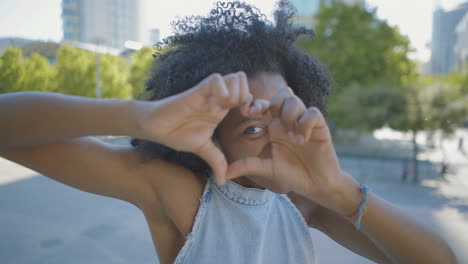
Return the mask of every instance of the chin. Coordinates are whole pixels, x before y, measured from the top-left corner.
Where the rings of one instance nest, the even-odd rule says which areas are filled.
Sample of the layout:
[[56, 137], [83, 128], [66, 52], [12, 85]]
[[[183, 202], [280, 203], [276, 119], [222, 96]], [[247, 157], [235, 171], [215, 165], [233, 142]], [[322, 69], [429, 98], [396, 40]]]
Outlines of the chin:
[[289, 190], [282, 185], [277, 183], [276, 181], [268, 180], [270, 179], [265, 179], [265, 177], [252, 176], [248, 176], [246, 177], [260, 187], [266, 188], [267, 189], [275, 193], [281, 194], [285, 194], [289, 192], [291, 191]]

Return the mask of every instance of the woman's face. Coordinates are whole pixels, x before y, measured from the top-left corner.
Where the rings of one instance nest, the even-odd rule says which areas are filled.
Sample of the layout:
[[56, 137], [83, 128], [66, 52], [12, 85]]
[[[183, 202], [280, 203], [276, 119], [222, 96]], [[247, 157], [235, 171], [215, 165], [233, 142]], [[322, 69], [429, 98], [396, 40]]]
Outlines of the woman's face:
[[[271, 115], [268, 111], [264, 114], [250, 117], [246, 117], [241, 114], [239, 108], [234, 108], [228, 114], [218, 127], [218, 138], [217, 143], [225, 155], [228, 163], [251, 156], [256, 156], [266, 159], [271, 157], [271, 145], [268, 133], [268, 125], [271, 120]], [[280, 74], [267, 72], [261, 72], [248, 79], [249, 88], [254, 100], [257, 99], [262, 99], [270, 101], [279, 90], [288, 86], [284, 79]], [[281, 185], [264, 177], [261, 178], [254, 175], [246, 175], [232, 180], [246, 187], [257, 188], [266, 188], [277, 193], [283, 193], [285, 192]]]

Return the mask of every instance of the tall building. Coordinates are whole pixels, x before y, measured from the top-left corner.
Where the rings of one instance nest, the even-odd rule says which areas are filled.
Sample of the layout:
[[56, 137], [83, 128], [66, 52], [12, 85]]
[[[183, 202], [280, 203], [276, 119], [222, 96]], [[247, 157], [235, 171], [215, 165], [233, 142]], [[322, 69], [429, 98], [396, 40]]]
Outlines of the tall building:
[[431, 51], [431, 74], [447, 74], [452, 70], [455, 65], [455, 44], [457, 41], [456, 27], [464, 16], [468, 11], [468, 2], [457, 6], [456, 8], [448, 10], [443, 10], [442, 8], [438, 8], [434, 11], [433, 16]]
[[[332, 2], [332, 0], [289, 0], [290, 4], [291, 2], [297, 10], [296, 16], [294, 18], [293, 23], [299, 26], [304, 26], [308, 28], [312, 28], [316, 22], [314, 18], [317, 13], [322, 5], [330, 5]], [[350, 5], [356, 4], [360, 4], [364, 5], [366, 0], [340, 0], [343, 2]]]
[[468, 12], [467, 12], [458, 24], [455, 30], [457, 38], [454, 49], [455, 62], [455, 67], [459, 67], [463, 65], [468, 63]]
[[134, 41], [143, 42], [144, 38], [143, 34], [144, 30], [143, 25], [142, 8], [142, 0], [62, 0], [63, 39], [65, 41], [99, 44], [117, 49], [123, 49], [125, 41], [129, 40]]
[[150, 30], [150, 40], [149, 40], [151, 45], [157, 44], [160, 40], [160, 30], [157, 28], [155, 28]]

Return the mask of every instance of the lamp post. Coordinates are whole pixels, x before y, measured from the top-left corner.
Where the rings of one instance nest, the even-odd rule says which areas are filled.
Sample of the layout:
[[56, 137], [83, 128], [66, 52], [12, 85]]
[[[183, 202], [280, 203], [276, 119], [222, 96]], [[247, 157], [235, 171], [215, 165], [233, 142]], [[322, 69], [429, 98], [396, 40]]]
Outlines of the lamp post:
[[102, 97], [102, 93], [100, 67], [100, 54], [99, 47], [100, 49], [100, 44], [104, 41], [100, 39], [96, 39], [94, 42], [96, 46], [95, 48], [96, 62], [96, 98], [101, 99]]
[[100, 99], [102, 98], [100, 74], [100, 57], [99, 53], [96, 53], [96, 96], [99, 100]]

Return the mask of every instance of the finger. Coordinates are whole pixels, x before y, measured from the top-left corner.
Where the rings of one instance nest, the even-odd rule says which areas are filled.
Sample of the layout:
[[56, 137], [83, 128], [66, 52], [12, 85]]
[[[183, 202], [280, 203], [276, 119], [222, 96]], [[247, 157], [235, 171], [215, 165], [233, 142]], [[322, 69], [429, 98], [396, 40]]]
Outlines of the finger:
[[247, 76], [244, 72], [238, 72], [239, 76], [240, 96], [240, 105], [241, 103], [240, 111], [242, 115], [247, 116], [251, 104], [253, 100], [253, 97], [250, 91], [248, 83]]
[[203, 80], [197, 85], [199, 90], [200, 89], [202, 93], [201, 93], [204, 97], [209, 99], [209, 106], [213, 111], [217, 112], [223, 108], [224, 102], [228, 100], [229, 93], [227, 87], [223, 78], [219, 73], [215, 73], [210, 75]]
[[270, 102], [266, 100], [262, 99], [258, 99], [254, 100], [249, 109], [249, 114], [250, 116], [257, 115], [262, 115], [269, 110], [270, 104]]
[[304, 107], [300, 99], [295, 96], [292, 96], [287, 98], [286, 97], [283, 107], [281, 111], [281, 115], [280, 119], [283, 125], [287, 130], [291, 131], [296, 134], [297, 134], [297, 127], [296, 129], [297, 122], [302, 115], [306, 110], [305, 105]]
[[226, 97], [226, 99], [228, 95], [228, 91], [223, 78], [219, 73], [213, 73], [201, 81], [197, 86], [199, 86], [203, 91], [204, 96]]
[[254, 176], [269, 177], [273, 176], [273, 168], [271, 160], [261, 159], [257, 157], [248, 157], [248, 158], [236, 161], [230, 164], [226, 175], [227, 179], [231, 179], [236, 178], [242, 176]]
[[228, 89], [229, 94], [227, 102], [226, 108], [232, 108], [238, 105], [239, 105], [240, 89], [239, 85], [240, 85], [239, 75], [237, 73], [233, 73], [225, 76], [224, 79]]
[[246, 103], [245, 103], [240, 107], [240, 111], [243, 116], [248, 116], [249, 114], [250, 109], [252, 104], [253, 104], [253, 96], [249, 93], [247, 97], [247, 99], [245, 99]]
[[286, 98], [293, 95], [292, 91], [291, 90], [287, 88], [283, 88], [275, 95], [271, 101], [270, 106], [270, 111], [273, 118], [276, 118], [280, 116], [281, 110], [282, 107]]
[[198, 149], [195, 153], [208, 163], [212, 169], [214, 173], [216, 181], [220, 185], [224, 184], [225, 180], [226, 180], [227, 162], [224, 155], [218, 147], [212, 142], [208, 142], [207, 144]]
[[307, 109], [301, 117], [298, 122], [298, 131], [303, 137], [303, 142], [301, 143], [309, 141], [313, 130], [319, 123], [320, 122], [321, 114], [319, 110], [315, 107], [309, 107], [311, 108]]

